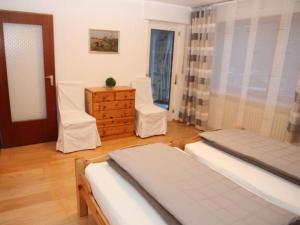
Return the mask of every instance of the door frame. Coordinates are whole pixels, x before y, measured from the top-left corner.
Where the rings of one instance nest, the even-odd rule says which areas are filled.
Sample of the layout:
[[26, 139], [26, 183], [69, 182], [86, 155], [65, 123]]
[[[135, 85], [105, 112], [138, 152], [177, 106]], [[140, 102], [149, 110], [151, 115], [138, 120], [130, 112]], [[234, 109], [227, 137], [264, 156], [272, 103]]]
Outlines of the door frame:
[[178, 111], [180, 106], [182, 93], [183, 84], [179, 84], [182, 79], [183, 75], [184, 51], [185, 42], [186, 26], [185, 24], [181, 24], [168, 22], [156, 21], [149, 21], [148, 32], [147, 56], [148, 54], [146, 65], [146, 72], [147, 70], [146, 76], [150, 77], [149, 72], [150, 59], [151, 37], [151, 31], [152, 29], [172, 31], [174, 32], [173, 55], [171, 79], [170, 92], [169, 106], [168, 115], [168, 120], [178, 119]]
[[[14, 11], [0, 10], [0, 98], [1, 102], [0, 113], [0, 129], [3, 143], [2, 144], [3, 147], [9, 147], [56, 140], [57, 136], [57, 110], [56, 101], [55, 78], [54, 49], [53, 15]], [[47, 115], [46, 119], [40, 119], [34, 120], [13, 122], [11, 116], [8, 84], [6, 62], [4, 40], [3, 23], [27, 24], [38, 25], [42, 25], [44, 61], [44, 74], [45, 78], [51, 75], [53, 76], [53, 85], [50, 85], [50, 80], [45, 80], [46, 107]]]

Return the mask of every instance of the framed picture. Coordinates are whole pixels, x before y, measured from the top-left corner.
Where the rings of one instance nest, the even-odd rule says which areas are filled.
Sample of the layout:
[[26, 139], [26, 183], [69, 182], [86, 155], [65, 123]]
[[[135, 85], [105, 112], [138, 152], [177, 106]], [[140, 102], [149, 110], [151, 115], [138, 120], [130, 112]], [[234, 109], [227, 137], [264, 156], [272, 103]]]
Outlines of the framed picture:
[[89, 51], [92, 53], [118, 53], [119, 51], [119, 31], [103, 30], [90, 29], [89, 32]]

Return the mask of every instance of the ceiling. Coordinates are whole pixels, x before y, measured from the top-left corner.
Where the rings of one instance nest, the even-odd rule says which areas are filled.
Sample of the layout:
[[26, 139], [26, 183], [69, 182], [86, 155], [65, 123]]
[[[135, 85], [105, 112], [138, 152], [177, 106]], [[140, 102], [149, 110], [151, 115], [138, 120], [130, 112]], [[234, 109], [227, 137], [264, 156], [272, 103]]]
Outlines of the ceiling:
[[173, 4], [186, 6], [191, 7], [197, 7], [202, 5], [209, 4], [217, 2], [220, 2], [220, 0], [152, 0], [155, 1], [163, 2]]

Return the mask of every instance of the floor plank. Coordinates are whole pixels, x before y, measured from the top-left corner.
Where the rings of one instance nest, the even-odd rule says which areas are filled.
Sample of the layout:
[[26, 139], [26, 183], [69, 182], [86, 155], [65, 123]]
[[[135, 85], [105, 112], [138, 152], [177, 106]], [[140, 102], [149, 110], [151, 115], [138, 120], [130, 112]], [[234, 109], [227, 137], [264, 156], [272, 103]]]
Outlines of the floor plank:
[[145, 144], [158, 142], [167, 143], [173, 140], [179, 140], [192, 141], [197, 135], [198, 131], [192, 126], [188, 126], [184, 124], [176, 122], [168, 122], [168, 134], [164, 136], [158, 136], [142, 139], [135, 136], [112, 140], [103, 141], [102, 146], [94, 150], [89, 150], [66, 154], [61, 153], [56, 151], [54, 142], [45, 143], [5, 149], [1, 149], [0, 154], [0, 225], [96, 225], [91, 216], [83, 218], [78, 218], [76, 210], [76, 201], [74, 167], [74, 159], [80, 157], [93, 158], [122, 147], [138, 144]]

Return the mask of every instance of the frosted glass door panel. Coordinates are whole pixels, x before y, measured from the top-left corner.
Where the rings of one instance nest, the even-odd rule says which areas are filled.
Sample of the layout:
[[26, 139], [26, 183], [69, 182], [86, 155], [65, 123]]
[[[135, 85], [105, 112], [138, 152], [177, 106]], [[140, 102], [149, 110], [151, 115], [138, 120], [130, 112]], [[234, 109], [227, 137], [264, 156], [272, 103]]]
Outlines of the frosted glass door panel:
[[38, 25], [17, 24], [9, 23], [3, 23], [4, 35], [4, 41], [8, 83], [9, 91], [9, 96], [12, 122], [42, 119], [47, 118], [46, 105], [44, 72], [43, 40], [42, 31], [42, 26]]

